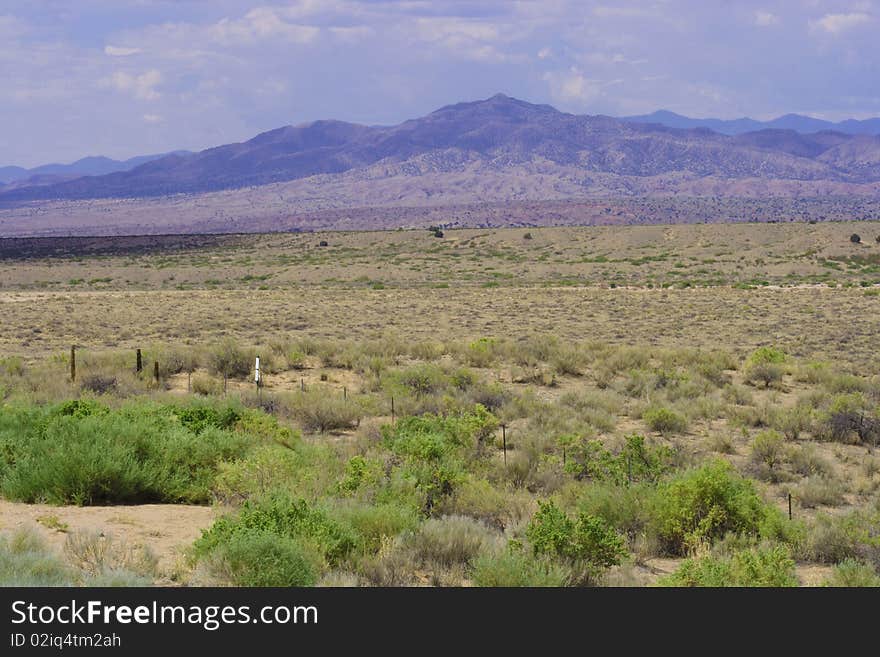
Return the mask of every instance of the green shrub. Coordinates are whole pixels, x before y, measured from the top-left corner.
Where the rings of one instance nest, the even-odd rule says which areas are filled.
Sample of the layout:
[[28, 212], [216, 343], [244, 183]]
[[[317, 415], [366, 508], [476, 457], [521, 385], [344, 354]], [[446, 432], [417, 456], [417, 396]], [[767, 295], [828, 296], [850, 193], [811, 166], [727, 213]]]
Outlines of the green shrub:
[[259, 587], [276, 587], [313, 586], [317, 580], [317, 570], [309, 558], [308, 552], [294, 539], [267, 531], [254, 530], [233, 534], [212, 553], [208, 566], [214, 575], [227, 579], [236, 586]]
[[535, 556], [561, 559], [577, 571], [580, 583], [594, 582], [607, 568], [618, 564], [626, 554], [624, 539], [601, 518], [581, 513], [574, 521], [552, 502], [539, 503], [539, 510], [533, 517], [526, 529], [526, 534]]
[[683, 433], [687, 428], [687, 420], [681, 415], [669, 409], [662, 407], [650, 407], [642, 413], [642, 418], [651, 430], [659, 432], [663, 434], [676, 433]]
[[764, 346], [757, 349], [749, 356], [747, 363], [752, 364], [762, 363], [781, 364], [785, 362], [787, 358], [785, 353], [781, 350], [773, 347]]
[[382, 465], [379, 461], [372, 459], [368, 459], [360, 455], [356, 455], [347, 462], [345, 468], [345, 476], [338, 484], [337, 489], [341, 495], [351, 495], [363, 487], [377, 484], [382, 476]]
[[267, 532], [278, 536], [297, 540], [302, 546], [315, 552], [329, 565], [335, 565], [359, 546], [359, 538], [351, 527], [332, 518], [326, 511], [283, 493], [273, 493], [257, 499], [246, 501], [237, 514], [221, 517], [194, 543], [195, 556], [199, 559], [214, 555], [236, 536], [256, 532]]
[[411, 482], [422, 497], [422, 510], [429, 515], [438, 503], [442, 503], [466, 477], [465, 470], [466, 459], [473, 458], [475, 448], [493, 432], [499, 421], [484, 408], [478, 405], [473, 410], [462, 414], [444, 417], [429, 415], [401, 418], [395, 425], [385, 425], [382, 429], [384, 445], [402, 459], [397, 471], [404, 479]]
[[24, 375], [25, 370], [22, 359], [20, 357], [10, 356], [0, 357], [0, 374], [11, 376], [20, 377]]
[[771, 424], [774, 429], [783, 433], [786, 438], [790, 440], [797, 440], [801, 435], [812, 427], [813, 418], [811, 409], [804, 405], [798, 404], [796, 407], [780, 410], [771, 417]]
[[682, 555], [693, 549], [722, 537], [728, 532], [757, 535], [769, 511], [756, 492], [752, 483], [736, 474], [731, 465], [723, 460], [715, 460], [701, 467], [686, 471], [662, 483], [658, 489], [651, 511], [654, 527], [670, 553]]
[[672, 468], [674, 453], [670, 448], [648, 445], [643, 437], [635, 434], [626, 437], [624, 446], [617, 455], [608, 450], [597, 440], [562, 440], [567, 458], [565, 467], [566, 471], [572, 473], [579, 479], [590, 479], [596, 481], [609, 481], [619, 485], [642, 481], [656, 482], [661, 476]]
[[351, 527], [359, 536], [364, 551], [373, 553], [377, 552], [385, 540], [396, 537], [417, 527], [420, 518], [417, 507], [398, 503], [389, 502], [376, 504], [347, 506], [339, 509], [335, 509], [333, 515]]
[[502, 485], [494, 485], [485, 479], [471, 476], [462, 480], [451, 497], [444, 501], [440, 510], [443, 514], [465, 515], [481, 521], [492, 527], [502, 530], [530, 514], [531, 498], [527, 492], [511, 490]]
[[256, 441], [249, 436], [228, 427], [226, 421], [238, 412], [233, 409], [217, 410], [217, 417], [207, 418], [199, 407], [147, 404], [131, 404], [114, 411], [77, 402], [37, 411], [11, 410], [0, 415], [0, 490], [7, 498], [21, 501], [84, 504], [166, 502], [208, 502], [219, 463], [242, 456]]
[[677, 571], [659, 580], [657, 585], [677, 587], [789, 587], [798, 586], [798, 580], [795, 573], [795, 563], [786, 547], [779, 546], [756, 548], [734, 553], [730, 556], [707, 556], [685, 560], [679, 567]]
[[570, 579], [570, 573], [565, 567], [546, 558], [537, 558], [514, 546], [496, 554], [484, 554], [474, 559], [472, 576], [475, 585], [485, 587], [564, 587]]
[[654, 494], [654, 488], [649, 484], [638, 484], [622, 486], [610, 483], [601, 483], [597, 482], [580, 489], [577, 501], [578, 512], [602, 518], [609, 525], [628, 536], [631, 540], [644, 533], [649, 523], [650, 518], [647, 507]]

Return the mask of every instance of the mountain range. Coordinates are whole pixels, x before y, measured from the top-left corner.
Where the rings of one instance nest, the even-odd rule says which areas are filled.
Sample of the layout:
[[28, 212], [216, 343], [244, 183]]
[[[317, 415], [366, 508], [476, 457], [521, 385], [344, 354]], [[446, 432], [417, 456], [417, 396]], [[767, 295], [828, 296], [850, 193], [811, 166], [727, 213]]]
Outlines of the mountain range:
[[370, 126], [327, 120], [273, 129], [245, 142], [223, 145], [196, 153], [172, 153], [124, 170], [43, 184], [0, 189], [0, 232], [22, 229], [23, 222], [54, 229], [53, 216], [66, 225], [107, 226], [125, 216], [144, 231], [164, 217], [195, 230], [213, 230], [220, 225], [237, 229], [291, 227], [315, 213], [335, 213], [332, 226], [346, 226], [353, 212], [368, 209], [411, 208], [573, 201], [600, 198], [630, 198], [664, 196], [766, 197], [811, 198], [821, 196], [880, 197], [880, 136], [825, 130], [806, 134], [792, 129], [769, 128], [729, 135], [704, 127], [683, 128], [602, 116], [574, 115], [499, 94], [485, 100], [450, 105], [395, 126]]
[[127, 171], [147, 162], [172, 154], [188, 154], [188, 151], [175, 151], [171, 153], [165, 153], [133, 157], [122, 161], [100, 156], [93, 156], [85, 157], [69, 164], [49, 164], [31, 168], [26, 168], [15, 166], [6, 166], [0, 167], [0, 187], [14, 183], [21, 185], [49, 184], [60, 181], [85, 176], [98, 176], [120, 171]]
[[863, 120], [849, 119], [837, 123], [798, 114], [787, 114], [768, 121], [760, 121], [749, 118], [726, 120], [714, 118], [692, 118], [664, 110], [660, 110], [650, 114], [622, 117], [624, 121], [638, 123], [655, 123], [669, 127], [682, 129], [705, 128], [725, 135], [738, 135], [744, 133], [770, 129], [775, 130], [790, 130], [801, 133], [812, 133], [824, 131], [833, 131], [853, 135], [880, 135], [880, 118], [871, 118]]

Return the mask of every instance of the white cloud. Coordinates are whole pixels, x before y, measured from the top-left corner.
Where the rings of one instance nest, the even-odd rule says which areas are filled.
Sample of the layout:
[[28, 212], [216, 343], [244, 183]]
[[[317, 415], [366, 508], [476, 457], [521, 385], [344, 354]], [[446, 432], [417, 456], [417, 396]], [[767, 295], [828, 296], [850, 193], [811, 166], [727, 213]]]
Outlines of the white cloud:
[[[403, 22], [403, 30], [416, 40], [439, 46], [462, 58], [476, 60], [504, 60], [507, 56], [496, 47], [498, 43], [507, 39], [502, 34], [501, 27], [492, 23], [459, 18], [436, 17], [416, 18], [411, 24]], [[410, 27], [415, 28], [411, 32]]]
[[828, 14], [817, 20], [809, 22], [811, 29], [815, 31], [823, 31], [833, 35], [837, 35], [843, 32], [863, 24], [870, 22], [872, 19], [871, 15], [863, 12]]
[[102, 82], [104, 86], [109, 86], [121, 92], [131, 93], [135, 98], [143, 100], [156, 100], [161, 97], [161, 93], [154, 88], [162, 82], [162, 73], [154, 68], [139, 75], [131, 74], [126, 72], [118, 71], [108, 78], [105, 78]]
[[554, 99], [568, 105], [584, 106], [597, 99], [602, 95], [602, 81], [587, 78], [579, 69], [572, 67], [571, 69], [561, 72], [549, 72], [544, 74], [543, 79], [549, 84], [551, 93]]
[[252, 10], [239, 20], [222, 19], [210, 27], [210, 33], [214, 40], [223, 44], [252, 44], [267, 39], [279, 39], [290, 43], [305, 44], [312, 42], [317, 38], [320, 32], [320, 28], [310, 25], [302, 25], [285, 21], [280, 11], [267, 7], [260, 7]]
[[375, 30], [369, 26], [345, 26], [343, 27], [330, 27], [328, 30], [332, 36], [340, 42], [352, 44], [375, 36]]
[[756, 25], [760, 27], [767, 27], [775, 25], [779, 23], [779, 17], [773, 13], [763, 10], [759, 10], [755, 12], [754, 20]]
[[151, 124], [155, 124], [163, 122], [164, 118], [160, 115], [156, 114], [144, 114], [143, 117], [144, 122]]
[[548, 47], [544, 47], [538, 51], [537, 56], [540, 59], [546, 59], [553, 56], [553, 51]]
[[104, 53], [109, 56], [118, 57], [125, 57], [141, 53], [141, 48], [120, 47], [109, 45], [104, 47]]

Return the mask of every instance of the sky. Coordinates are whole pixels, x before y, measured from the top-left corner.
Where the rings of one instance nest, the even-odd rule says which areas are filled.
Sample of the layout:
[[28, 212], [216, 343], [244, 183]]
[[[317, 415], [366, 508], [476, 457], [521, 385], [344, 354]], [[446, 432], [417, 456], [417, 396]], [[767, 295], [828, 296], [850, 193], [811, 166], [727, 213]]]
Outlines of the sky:
[[793, 111], [832, 120], [880, 116], [880, 2], [833, 0], [661, 0], [642, 2], [573, 0], [99, 0], [0, 0], [0, 165], [32, 166], [98, 154], [118, 158], [183, 149], [195, 150], [246, 139], [271, 128], [329, 118], [372, 124], [392, 124], [425, 114], [446, 104], [504, 94], [580, 114], [633, 115], [665, 109], [696, 117], [767, 119]]

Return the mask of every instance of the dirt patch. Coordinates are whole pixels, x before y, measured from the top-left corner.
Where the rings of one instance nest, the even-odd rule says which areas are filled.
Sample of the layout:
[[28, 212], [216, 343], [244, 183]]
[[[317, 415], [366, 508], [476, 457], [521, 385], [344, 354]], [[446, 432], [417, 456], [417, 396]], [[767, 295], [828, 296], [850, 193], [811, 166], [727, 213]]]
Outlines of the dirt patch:
[[208, 528], [221, 510], [213, 507], [186, 505], [157, 504], [130, 506], [84, 507], [18, 503], [0, 500], [0, 533], [7, 533], [25, 526], [35, 529], [55, 550], [62, 551], [68, 532], [80, 530], [96, 531], [133, 545], [144, 545], [153, 551], [159, 559], [159, 571], [165, 579], [174, 571], [185, 550], [201, 535], [201, 530]]

